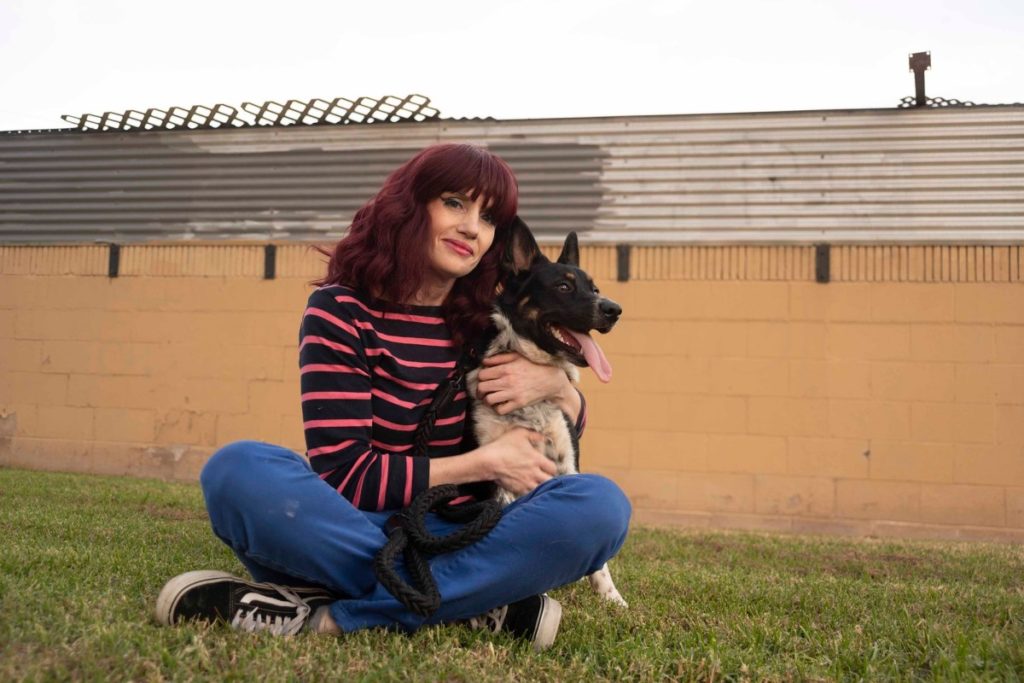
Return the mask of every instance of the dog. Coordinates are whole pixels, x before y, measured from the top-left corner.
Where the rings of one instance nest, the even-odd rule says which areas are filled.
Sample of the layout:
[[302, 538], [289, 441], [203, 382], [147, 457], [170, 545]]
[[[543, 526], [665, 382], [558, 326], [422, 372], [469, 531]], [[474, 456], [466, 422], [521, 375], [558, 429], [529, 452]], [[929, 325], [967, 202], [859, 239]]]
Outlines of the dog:
[[[600, 348], [589, 335], [592, 330], [607, 334], [623, 312], [618, 304], [600, 294], [589, 275], [579, 267], [578, 235], [572, 231], [566, 238], [559, 258], [554, 263], [543, 255], [527, 225], [517, 217], [511, 229], [509, 248], [503, 258], [501, 289], [492, 314], [493, 328], [483, 355], [487, 357], [513, 350], [535, 363], [555, 366], [563, 369], [575, 385], [579, 380], [579, 367], [590, 367], [603, 383], [611, 379], [611, 367]], [[579, 447], [574, 426], [554, 403], [545, 401], [501, 415], [483, 401], [476, 400], [472, 408], [473, 432], [479, 445], [488, 444], [515, 427], [525, 427], [545, 436], [545, 455], [555, 463], [559, 475], [579, 473]], [[609, 569], [606, 565], [587, 578], [598, 595], [624, 607], [628, 605], [613, 583]], [[479, 368], [467, 374], [467, 388], [471, 397], [477, 396]], [[503, 506], [516, 498], [511, 492], [499, 488], [495, 496]]]

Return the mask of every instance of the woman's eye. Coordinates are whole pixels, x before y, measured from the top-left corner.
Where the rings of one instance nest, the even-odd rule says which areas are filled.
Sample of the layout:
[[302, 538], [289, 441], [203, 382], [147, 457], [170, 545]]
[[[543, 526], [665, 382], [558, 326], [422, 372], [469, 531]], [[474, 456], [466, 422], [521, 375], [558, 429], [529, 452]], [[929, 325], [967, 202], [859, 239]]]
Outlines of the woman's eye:
[[458, 209], [462, 208], [462, 203], [459, 199], [452, 197], [448, 197], [443, 200], [444, 204], [449, 208]]
[[481, 213], [481, 219], [488, 224], [492, 226], [496, 226], [495, 220], [492, 214], [488, 212]]

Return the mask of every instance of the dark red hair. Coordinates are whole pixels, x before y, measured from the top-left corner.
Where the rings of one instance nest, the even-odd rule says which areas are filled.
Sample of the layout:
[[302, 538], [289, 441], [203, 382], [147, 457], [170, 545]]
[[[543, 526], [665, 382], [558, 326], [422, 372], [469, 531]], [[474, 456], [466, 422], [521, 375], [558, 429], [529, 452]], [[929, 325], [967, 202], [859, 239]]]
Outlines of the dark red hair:
[[317, 285], [343, 284], [396, 304], [405, 304], [417, 293], [428, 267], [429, 219], [427, 204], [445, 192], [467, 192], [473, 200], [481, 196], [487, 201], [496, 226], [494, 242], [473, 271], [457, 280], [443, 304], [444, 315], [456, 346], [481, 334], [486, 328], [499, 277], [499, 261], [506, 248], [508, 228], [517, 213], [518, 189], [516, 178], [506, 162], [485, 149], [467, 144], [440, 144], [426, 148], [392, 172], [376, 195], [357, 211], [347, 232], [331, 253], [326, 276]]

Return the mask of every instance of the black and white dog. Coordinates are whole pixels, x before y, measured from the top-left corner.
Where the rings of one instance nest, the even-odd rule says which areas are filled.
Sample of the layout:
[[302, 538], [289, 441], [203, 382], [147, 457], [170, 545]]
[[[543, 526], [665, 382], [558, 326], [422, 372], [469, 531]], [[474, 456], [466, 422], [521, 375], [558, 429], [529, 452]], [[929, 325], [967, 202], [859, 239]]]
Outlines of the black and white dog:
[[[610, 381], [611, 366], [600, 348], [589, 335], [592, 330], [607, 334], [617, 321], [622, 311], [619, 305], [601, 295], [588, 274], [579, 267], [578, 236], [572, 231], [565, 240], [561, 254], [555, 263], [544, 257], [527, 225], [517, 218], [513, 226], [509, 252], [505, 258], [502, 286], [492, 317], [495, 334], [483, 354], [487, 357], [509, 351], [517, 352], [534, 363], [552, 365], [563, 369], [575, 385], [579, 379], [579, 367], [590, 367], [602, 382]], [[546, 401], [521, 408], [505, 415], [499, 415], [492, 406], [478, 400], [473, 405], [474, 432], [479, 445], [492, 442], [512, 428], [525, 427], [545, 436], [545, 453], [555, 464], [560, 475], [579, 473], [579, 449], [574, 426], [555, 404]], [[621, 605], [627, 605], [615, 587], [607, 565], [587, 578], [599, 595]], [[468, 395], [477, 396], [478, 369], [467, 374]], [[505, 506], [516, 497], [510, 492], [499, 488], [497, 498]]]

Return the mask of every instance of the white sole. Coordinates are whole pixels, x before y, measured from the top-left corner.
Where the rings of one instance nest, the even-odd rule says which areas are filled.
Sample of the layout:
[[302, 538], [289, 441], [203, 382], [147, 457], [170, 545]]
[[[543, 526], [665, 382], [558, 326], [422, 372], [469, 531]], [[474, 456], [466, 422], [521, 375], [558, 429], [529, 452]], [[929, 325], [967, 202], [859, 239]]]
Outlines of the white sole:
[[537, 630], [533, 642], [534, 649], [539, 652], [552, 646], [557, 635], [562, 615], [562, 607], [558, 601], [548, 598], [543, 601], [542, 611], [538, 620]]
[[167, 582], [162, 589], [156, 601], [155, 616], [158, 623], [168, 626], [175, 625], [172, 616], [179, 602], [184, 594], [195, 587], [229, 580], [239, 583], [247, 584], [250, 583], [226, 572], [214, 570], [197, 570], [178, 575]]

